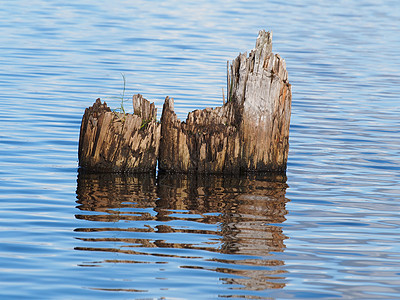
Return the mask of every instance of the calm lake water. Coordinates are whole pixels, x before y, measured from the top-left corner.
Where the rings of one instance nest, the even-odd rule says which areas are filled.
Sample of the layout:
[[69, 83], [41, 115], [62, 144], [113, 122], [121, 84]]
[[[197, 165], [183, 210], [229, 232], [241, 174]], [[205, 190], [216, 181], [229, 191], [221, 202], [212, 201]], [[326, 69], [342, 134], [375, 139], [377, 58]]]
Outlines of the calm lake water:
[[[397, 0], [327, 1], [173, 1], [15, 0], [0, 3], [0, 228], [0, 299], [204, 299], [227, 298], [271, 299], [400, 299], [400, 8]], [[84, 111], [98, 96], [117, 109], [123, 84], [121, 73], [127, 77], [127, 97], [138, 93], [155, 102], [160, 112], [165, 96], [175, 97], [175, 109], [182, 119], [192, 109], [221, 106], [227, 61], [253, 48], [259, 29], [273, 30], [274, 51], [286, 59], [293, 95], [289, 159], [286, 177], [263, 174], [235, 177], [209, 176], [86, 175], [78, 171], [77, 152], [80, 123]]]

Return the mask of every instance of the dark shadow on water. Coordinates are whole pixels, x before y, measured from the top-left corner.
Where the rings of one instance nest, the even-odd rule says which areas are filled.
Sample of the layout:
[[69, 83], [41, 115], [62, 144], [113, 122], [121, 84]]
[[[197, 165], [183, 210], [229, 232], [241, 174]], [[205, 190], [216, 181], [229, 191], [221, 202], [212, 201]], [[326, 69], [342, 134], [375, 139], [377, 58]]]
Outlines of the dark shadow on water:
[[[286, 177], [281, 175], [268, 175], [256, 174], [240, 176], [192, 176], [177, 174], [159, 174], [157, 178], [149, 174], [134, 175], [108, 174], [82, 174], [78, 175], [77, 196], [77, 208], [81, 211], [75, 215], [77, 219], [89, 221], [86, 226], [75, 230], [80, 244], [74, 249], [83, 251], [108, 252], [102, 260], [92, 264], [120, 263], [127, 264], [149, 263], [156, 262], [148, 258], [161, 259], [168, 265], [169, 259], [182, 259], [181, 269], [200, 269], [220, 273], [219, 280], [227, 285], [226, 290], [232, 289], [258, 291], [285, 287], [285, 275], [284, 262], [273, 257], [275, 253], [284, 251], [286, 238], [279, 224], [285, 222], [286, 208]], [[125, 254], [123, 259], [110, 257], [110, 253]], [[149, 290], [138, 286], [131, 289]]]

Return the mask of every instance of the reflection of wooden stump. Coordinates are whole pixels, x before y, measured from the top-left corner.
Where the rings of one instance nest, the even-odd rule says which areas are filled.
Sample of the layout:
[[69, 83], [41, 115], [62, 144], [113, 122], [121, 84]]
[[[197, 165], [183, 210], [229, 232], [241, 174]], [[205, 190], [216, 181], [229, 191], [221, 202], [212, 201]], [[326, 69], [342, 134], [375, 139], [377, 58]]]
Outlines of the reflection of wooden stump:
[[173, 100], [167, 97], [164, 104], [161, 121], [161, 134], [159, 166], [162, 170], [177, 172], [220, 173], [236, 173], [244, 171], [276, 171], [281, 172], [286, 170], [289, 144], [289, 130], [291, 107], [291, 88], [288, 79], [285, 62], [280, 56], [272, 54], [272, 34], [260, 30], [256, 44], [256, 48], [249, 55], [241, 54], [232, 62], [228, 76], [228, 101], [223, 106], [212, 109], [197, 110], [190, 113], [185, 122], [181, 122], [174, 113]]
[[[257, 173], [240, 176], [232, 176], [159, 173], [156, 182], [154, 175], [150, 174], [89, 174], [82, 172], [78, 176], [76, 193], [79, 213], [75, 215], [76, 219], [91, 221], [86, 227], [75, 228], [74, 232], [86, 232], [76, 239], [86, 242], [73, 249], [84, 251], [101, 251], [115, 254], [115, 260], [101, 259], [99, 264], [120, 262], [121, 263], [142, 263], [154, 255], [160, 255], [166, 259], [180, 257], [180, 252], [172, 253], [172, 249], [185, 249], [183, 256], [185, 264], [180, 268], [192, 268], [185, 263], [189, 254], [205, 253], [202, 257], [210, 255], [217, 268], [209, 269], [222, 273], [221, 282], [237, 286], [242, 286], [249, 290], [263, 290], [273, 288], [284, 288], [285, 270], [284, 262], [273, 253], [284, 251], [286, 237], [280, 224], [286, 220], [286, 177], [282, 175]], [[119, 253], [124, 254], [124, 260], [119, 257]]]
[[155, 171], [157, 161], [159, 144], [160, 127], [156, 120], [156, 109], [153, 103], [152, 104], [140, 95], [133, 96], [134, 114], [125, 114], [112, 112], [105, 102], [103, 105], [98, 98], [92, 107], [86, 109], [82, 120], [79, 144], [79, 166], [90, 171], [103, 172], [144, 172]]

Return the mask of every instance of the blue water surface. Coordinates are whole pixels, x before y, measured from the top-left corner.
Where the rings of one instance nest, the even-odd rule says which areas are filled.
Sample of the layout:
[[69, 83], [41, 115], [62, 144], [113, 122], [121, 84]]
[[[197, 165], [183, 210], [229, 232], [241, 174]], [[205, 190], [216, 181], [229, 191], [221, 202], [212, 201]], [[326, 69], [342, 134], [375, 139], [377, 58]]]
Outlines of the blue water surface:
[[[400, 9], [397, 1], [257, 1], [102, 1], [86, 0], [74, 1], [17, 0], [0, 2], [0, 273], [0, 297], [6, 299], [205, 299], [228, 298], [269, 299], [394, 299], [400, 296], [400, 141]], [[176, 110], [180, 119], [193, 109], [220, 106], [226, 82], [226, 61], [253, 48], [259, 29], [273, 31], [273, 51], [285, 58], [293, 93], [289, 159], [286, 177], [257, 176], [196, 178], [181, 176], [89, 175], [78, 172], [77, 152], [80, 124], [84, 110], [99, 97], [117, 109], [123, 86], [122, 73], [127, 79], [127, 98], [138, 92], [155, 103], [160, 113], [165, 96], [174, 97]]]

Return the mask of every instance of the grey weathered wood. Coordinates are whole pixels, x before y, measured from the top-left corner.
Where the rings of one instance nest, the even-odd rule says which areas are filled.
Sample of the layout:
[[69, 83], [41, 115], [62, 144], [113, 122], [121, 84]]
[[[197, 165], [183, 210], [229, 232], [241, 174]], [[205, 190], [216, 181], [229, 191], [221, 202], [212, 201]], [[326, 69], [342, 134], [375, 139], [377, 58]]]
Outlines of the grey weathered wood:
[[272, 54], [272, 33], [260, 31], [256, 44], [256, 48], [248, 54], [241, 54], [231, 63], [227, 78], [228, 82], [227, 103], [214, 109], [195, 110], [189, 114], [185, 122], [181, 122], [175, 114], [173, 99], [167, 97], [163, 106], [159, 164], [159, 169], [171, 172], [224, 173], [237, 173], [245, 171], [265, 171], [282, 172], [286, 170], [289, 145], [289, 131], [291, 107], [291, 87], [288, 81], [285, 61], [277, 54]]
[[82, 121], [80, 133], [78, 156], [79, 158], [79, 165], [84, 169], [94, 172], [144, 172], [155, 171], [157, 161], [160, 137], [160, 126], [156, 119], [156, 110], [155, 106], [140, 95], [135, 95], [133, 98], [134, 114], [125, 114], [113, 112], [106, 104], [97, 99], [93, 106], [86, 109]]

